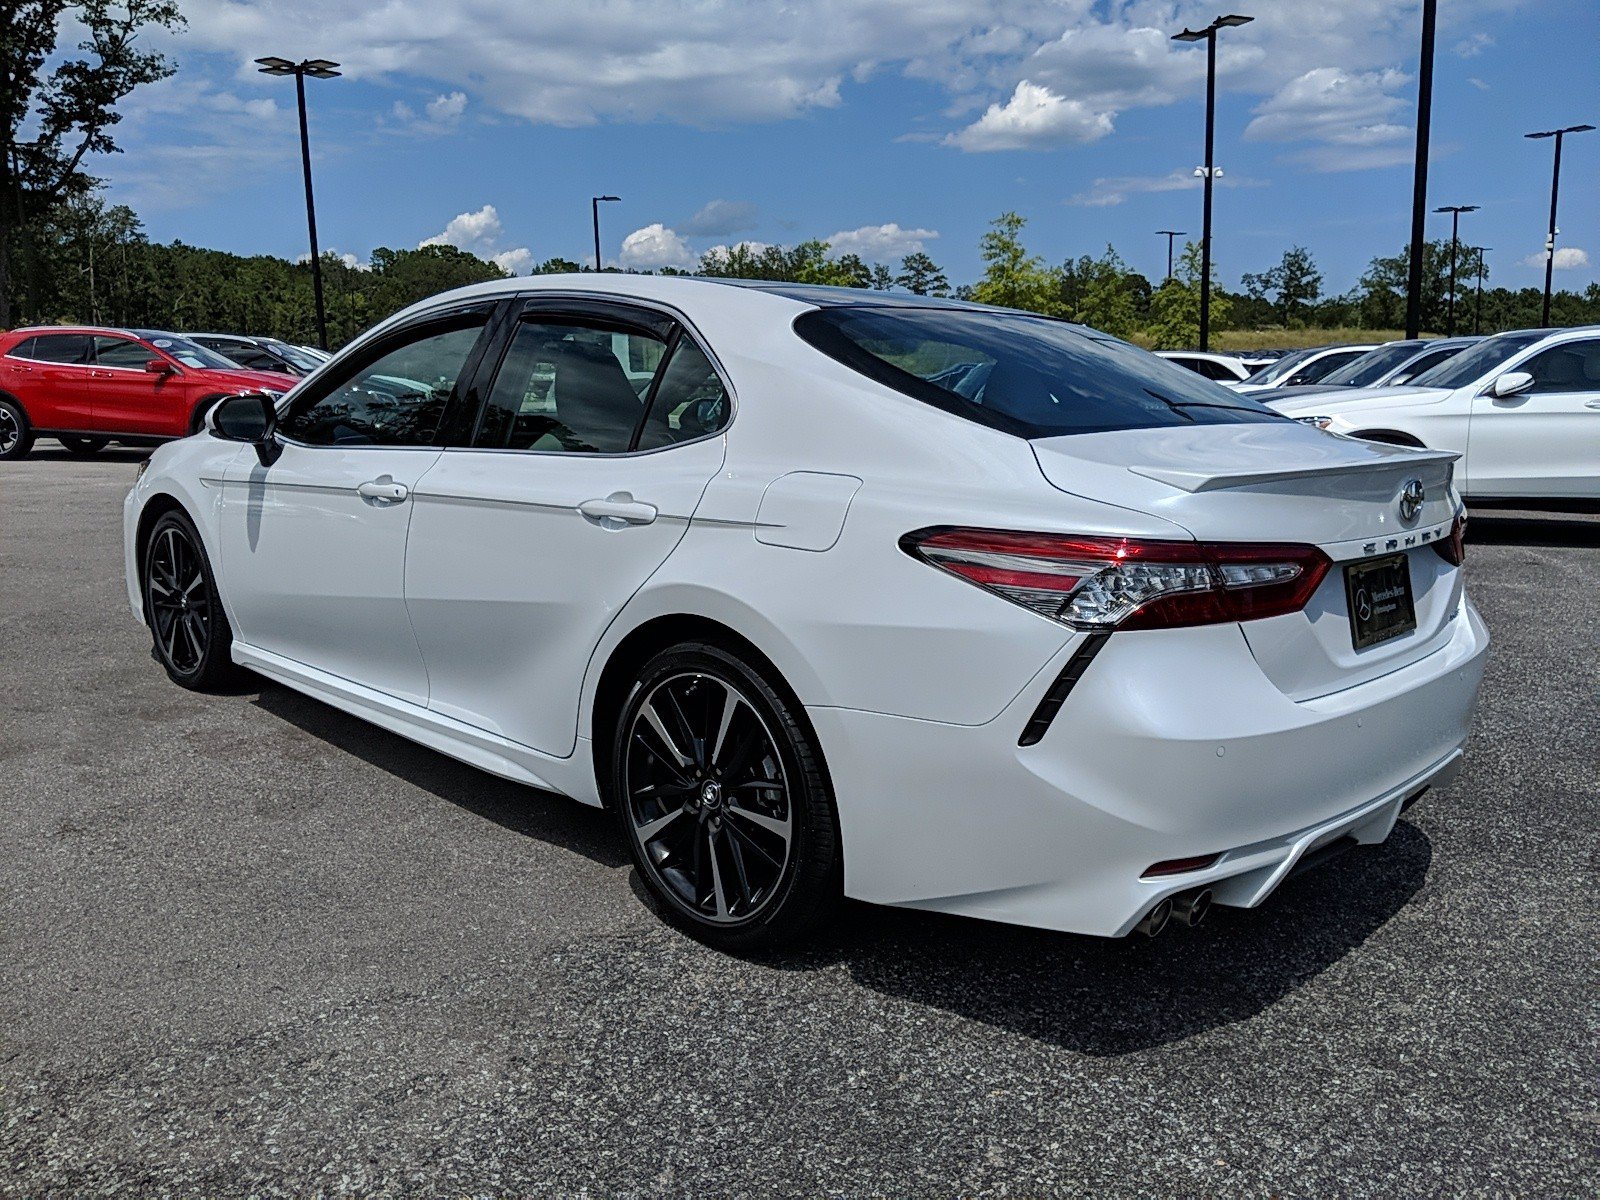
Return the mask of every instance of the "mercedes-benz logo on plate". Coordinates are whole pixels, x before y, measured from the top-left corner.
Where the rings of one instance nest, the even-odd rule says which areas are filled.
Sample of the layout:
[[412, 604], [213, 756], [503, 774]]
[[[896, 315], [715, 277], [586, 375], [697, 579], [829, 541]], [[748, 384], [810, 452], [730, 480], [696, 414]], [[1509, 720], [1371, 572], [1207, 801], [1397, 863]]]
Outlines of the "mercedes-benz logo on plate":
[[1401, 491], [1398, 506], [1399, 514], [1402, 520], [1409, 523], [1415, 521], [1421, 512], [1425, 498], [1425, 490], [1420, 480], [1412, 479], [1406, 482]]

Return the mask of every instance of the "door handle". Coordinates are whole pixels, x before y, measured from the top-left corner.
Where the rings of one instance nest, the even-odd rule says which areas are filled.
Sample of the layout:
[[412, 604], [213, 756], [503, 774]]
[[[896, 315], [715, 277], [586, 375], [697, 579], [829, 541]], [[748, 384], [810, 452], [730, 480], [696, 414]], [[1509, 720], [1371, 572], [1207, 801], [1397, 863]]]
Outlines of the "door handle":
[[409, 490], [405, 485], [395, 482], [387, 475], [361, 484], [356, 488], [357, 493], [365, 499], [393, 503], [404, 501], [409, 496]]
[[1592, 399], [1585, 402], [1585, 408], [1600, 410], [1600, 399]]
[[625, 525], [645, 525], [653, 522], [658, 517], [658, 510], [655, 506], [635, 500], [629, 492], [616, 492], [603, 499], [591, 499], [578, 504], [578, 510], [583, 516], [608, 528], [619, 528]]

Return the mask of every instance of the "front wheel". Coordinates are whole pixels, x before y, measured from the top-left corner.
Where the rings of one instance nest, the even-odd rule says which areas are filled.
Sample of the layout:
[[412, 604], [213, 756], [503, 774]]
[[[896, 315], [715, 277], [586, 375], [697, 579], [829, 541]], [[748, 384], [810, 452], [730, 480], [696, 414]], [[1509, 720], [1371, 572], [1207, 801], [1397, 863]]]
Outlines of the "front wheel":
[[18, 460], [26, 457], [34, 444], [34, 437], [26, 415], [18, 405], [8, 400], [0, 400], [0, 460]]
[[72, 455], [78, 457], [87, 457], [95, 455], [108, 444], [108, 439], [104, 438], [77, 436], [61, 436], [59, 440], [65, 449]]
[[221, 605], [212, 571], [198, 532], [185, 514], [174, 510], [157, 519], [144, 550], [144, 578], [145, 608], [152, 635], [154, 655], [175, 683], [192, 690], [210, 690], [227, 682], [236, 671], [231, 660], [231, 630]]
[[707, 643], [688, 643], [664, 651], [644, 664], [614, 734], [611, 804], [644, 882], [666, 918], [703, 941], [728, 949], [755, 950], [793, 941], [816, 926], [830, 912], [841, 892], [841, 857], [835, 807], [817, 743], [799, 710], [758, 669], [727, 648]]

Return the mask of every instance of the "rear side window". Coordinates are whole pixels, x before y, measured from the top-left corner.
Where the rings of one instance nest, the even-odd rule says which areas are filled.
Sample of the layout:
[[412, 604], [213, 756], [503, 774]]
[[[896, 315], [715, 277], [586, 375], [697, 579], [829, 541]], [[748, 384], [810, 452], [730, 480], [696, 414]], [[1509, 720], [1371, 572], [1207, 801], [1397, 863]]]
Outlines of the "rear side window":
[[970, 420], [1030, 439], [1114, 430], [1286, 420], [1262, 404], [1126, 343], [1077, 326], [1021, 314], [958, 309], [854, 306], [818, 309], [798, 317], [794, 327], [799, 337], [844, 365], [888, 387]]
[[89, 335], [67, 334], [63, 335], [41, 335], [37, 337], [30, 357], [37, 361], [77, 365], [88, 365], [92, 358], [92, 339]]

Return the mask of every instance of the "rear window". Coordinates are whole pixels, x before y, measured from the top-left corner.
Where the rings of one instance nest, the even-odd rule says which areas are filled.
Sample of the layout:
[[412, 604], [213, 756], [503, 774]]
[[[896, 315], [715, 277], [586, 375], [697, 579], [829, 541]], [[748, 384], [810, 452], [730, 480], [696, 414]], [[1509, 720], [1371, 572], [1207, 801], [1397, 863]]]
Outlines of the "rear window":
[[812, 311], [797, 318], [794, 328], [803, 340], [846, 366], [890, 388], [967, 419], [1030, 439], [1127, 429], [1285, 420], [1267, 407], [1138, 348], [1079, 326], [1021, 314], [956, 309], [843, 306]]

